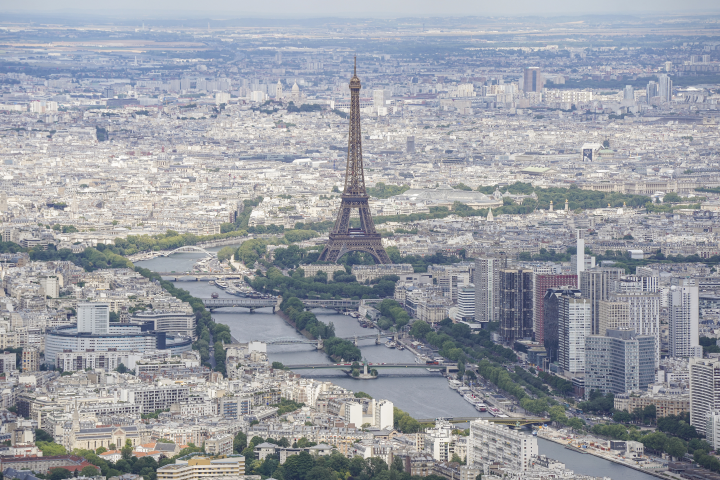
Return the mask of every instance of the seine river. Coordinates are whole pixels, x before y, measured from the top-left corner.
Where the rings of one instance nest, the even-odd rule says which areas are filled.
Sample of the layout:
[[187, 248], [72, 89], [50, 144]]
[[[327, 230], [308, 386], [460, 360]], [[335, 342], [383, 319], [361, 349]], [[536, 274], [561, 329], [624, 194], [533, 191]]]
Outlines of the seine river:
[[[456, 392], [450, 389], [445, 378], [421, 369], [382, 369], [378, 379], [365, 381], [353, 379], [338, 371], [328, 370], [297, 370], [304, 376], [329, 381], [354, 391], [363, 391], [378, 399], [389, 399], [396, 406], [416, 418], [457, 417], [486, 415], [478, 412]], [[228, 325], [234, 338], [241, 342], [254, 340], [269, 341], [280, 339], [304, 338], [269, 309], [260, 309], [252, 313], [243, 308], [226, 308], [213, 311], [212, 315], [216, 322]], [[614, 479], [649, 480], [655, 477], [607, 461], [590, 455], [573, 452], [547, 440], [538, 439], [540, 453], [565, 463], [567, 467], [579, 474], [610, 477]], [[287, 365], [331, 363], [324, 353], [313, 349], [312, 345], [268, 345], [268, 354], [270, 361], [279, 361]], [[414, 355], [408, 350], [400, 351], [375, 344], [375, 340], [359, 340], [359, 346], [365, 360], [374, 363], [414, 363]], [[146, 261], [137, 262], [135, 265], [157, 271], [187, 271], [204, 255], [195, 253], [178, 253], [168, 257], [160, 257]], [[326, 323], [333, 322], [338, 337], [351, 338], [355, 335], [368, 335], [376, 331], [361, 328], [354, 318], [337, 313], [333, 310], [314, 309], [318, 319]], [[208, 298], [215, 292], [222, 298], [232, 297], [224, 291], [205, 282], [181, 282], [174, 282], [177, 287], [185, 289], [197, 298]], [[220, 247], [207, 250], [218, 251]]]

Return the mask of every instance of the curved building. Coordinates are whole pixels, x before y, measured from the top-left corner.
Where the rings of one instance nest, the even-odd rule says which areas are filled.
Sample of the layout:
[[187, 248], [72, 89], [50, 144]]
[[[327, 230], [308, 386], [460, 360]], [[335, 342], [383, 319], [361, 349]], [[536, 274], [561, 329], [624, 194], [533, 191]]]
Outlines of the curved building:
[[152, 310], [150, 311], [141, 311], [135, 312], [131, 320], [135, 322], [145, 323], [146, 322], [153, 322], [153, 330], [170, 334], [187, 336], [195, 339], [196, 316], [192, 311]]
[[45, 363], [49, 365], [55, 365], [57, 354], [66, 351], [79, 351], [115, 349], [119, 351], [125, 351], [132, 350], [142, 352], [153, 350], [171, 350], [173, 355], [192, 350], [192, 337], [176, 335], [169, 335], [165, 332], [152, 330], [152, 324], [124, 323], [111, 323], [107, 333], [78, 332], [77, 325], [57, 327], [47, 331], [45, 341]]

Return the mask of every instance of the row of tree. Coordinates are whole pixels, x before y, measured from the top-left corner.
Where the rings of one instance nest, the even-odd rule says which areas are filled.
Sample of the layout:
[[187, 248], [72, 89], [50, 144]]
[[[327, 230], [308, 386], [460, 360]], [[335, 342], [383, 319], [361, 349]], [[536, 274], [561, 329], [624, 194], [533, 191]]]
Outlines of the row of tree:
[[326, 324], [318, 320], [314, 313], [305, 310], [304, 306], [301, 300], [296, 297], [291, 297], [282, 302], [280, 307], [283, 312], [295, 325], [297, 331], [306, 331], [314, 338], [323, 338], [324, 348], [326, 354], [337, 362], [341, 360], [348, 361], [359, 361], [362, 357], [359, 348], [349, 341], [336, 337], [333, 323]]

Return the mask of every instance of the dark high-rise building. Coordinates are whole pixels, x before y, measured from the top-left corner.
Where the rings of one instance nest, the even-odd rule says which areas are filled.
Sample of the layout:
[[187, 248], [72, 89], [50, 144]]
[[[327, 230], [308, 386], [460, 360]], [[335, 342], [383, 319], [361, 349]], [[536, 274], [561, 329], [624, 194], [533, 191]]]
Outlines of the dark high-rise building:
[[518, 340], [532, 338], [533, 318], [533, 274], [532, 270], [514, 269], [506, 269], [499, 272], [500, 284], [500, 334], [505, 343], [511, 344]]
[[534, 317], [533, 324], [534, 340], [543, 344], [544, 338], [544, 309], [543, 307], [545, 294], [549, 288], [566, 286], [567, 287], [577, 287], [577, 275], [562, 275], [536, 274], [533, 281], [534, 291], [534, 309], [533, 313]]
[[415, 153], [415, 137], [413, 136], [408, 136], [406, 142], [406, 151], [408, 154], [413, 153]]
[[544, 86], [544, 82], [541, 71], [539, 67], [529, 67], [525, 68], [523, 78], [523, 92], [542, 92]]
[[559, 343], [559, 329], [560, 309], [559, 300], [561, 296], [576, 297], [580, 297], [581, 293], [579, 289], [575, 288], [548, 288], [543, 298], [543, 343], [546, 349], [548, 362], [552, 363], [558, 361]]

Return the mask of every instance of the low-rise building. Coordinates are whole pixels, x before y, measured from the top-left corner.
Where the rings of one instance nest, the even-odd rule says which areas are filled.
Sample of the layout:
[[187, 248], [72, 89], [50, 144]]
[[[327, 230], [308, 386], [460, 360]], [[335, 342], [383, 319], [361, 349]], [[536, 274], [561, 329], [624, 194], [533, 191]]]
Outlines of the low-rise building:
[[657, 418], [661, 418], [671, 415], [678, 415], [682, 413], [690, 411], [690, 402], [689, 395], [659, 395], [650, 393], [650, 394], [640, 396], [625, 394], [616, 394], [614, 398], [614, 408], [617, 410], [624, 410], [631, 412], [638, 408], [644, 408], [650, 405], [656, 406]]
[[214, 458], [202, 456], [197, 456], [184, 460], [176, 460], [176, 463], [164, 466], [157, 470], [157, 476], [158, 480], [198, 480], [216, 477], [237, 476], [241, 476], [245, 474], [245, 456], [234, 455], [226, 458]]
[[532, 465], [532, 459], [537, 456], [538, 452], [537, 438], [519, 431], [481, 419], [470, 422], [470, 439], [467, 463], [472, 466], [488, 465], [494, 462], [500, 462], [509, 468], [517, 472], [527, 471]]

